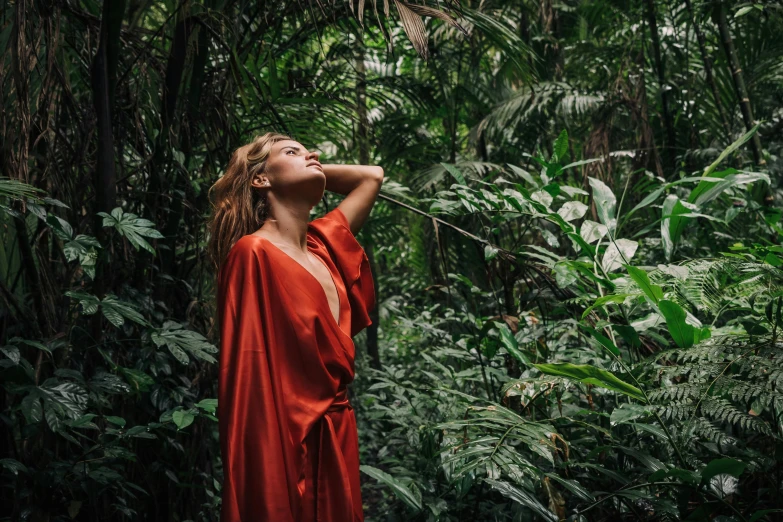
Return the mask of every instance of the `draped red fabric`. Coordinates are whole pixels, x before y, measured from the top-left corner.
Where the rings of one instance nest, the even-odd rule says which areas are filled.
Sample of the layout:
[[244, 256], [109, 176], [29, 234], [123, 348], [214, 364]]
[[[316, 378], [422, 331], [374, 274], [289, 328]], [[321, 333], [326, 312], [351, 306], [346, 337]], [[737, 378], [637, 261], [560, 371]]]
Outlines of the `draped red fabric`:
[[367, 255], [350, 230], [347, 219], [338, 207], [308, 224], [307, 248], [329, 268], [340, 300], [339, 322], [335, 320], [322, 285], [309, 271], [267, 239], [253, 234], [243, 236], [231, 249], [218, 275], [218, 317], [221, 334], [218, 387], [218, 409], [220, 444], [224, 473], [221, 522], [364, 522], [359, 476], [359, 450], [355, 415], [347, 395], [347, 385], [354, 380], [355, 349], [352, 337], [372, 323], [368, 313], [375, 307], [375, 293]]

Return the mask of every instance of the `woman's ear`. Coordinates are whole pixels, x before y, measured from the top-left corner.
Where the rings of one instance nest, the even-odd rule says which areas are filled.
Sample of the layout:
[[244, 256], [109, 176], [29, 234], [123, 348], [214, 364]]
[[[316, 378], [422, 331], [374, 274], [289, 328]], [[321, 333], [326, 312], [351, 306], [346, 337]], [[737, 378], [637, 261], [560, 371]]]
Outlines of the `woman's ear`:
[[251, 182], [252, 186], [258, 188], [267, 188], [271, 187], [270, 181], [266, 175], [261, 174], [254, 176]]

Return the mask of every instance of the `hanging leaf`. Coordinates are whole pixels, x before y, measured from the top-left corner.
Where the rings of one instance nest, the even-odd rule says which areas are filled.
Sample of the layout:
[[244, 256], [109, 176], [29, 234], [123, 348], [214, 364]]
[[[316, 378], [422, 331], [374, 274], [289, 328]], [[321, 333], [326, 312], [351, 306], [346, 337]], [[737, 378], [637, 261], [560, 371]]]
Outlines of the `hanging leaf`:
[[605, 225], [589, 220], [585, 220], [582, 224], [580, 231], [580, 235], [582, 239], [589, 244], [591, 244], [603, 238], [608, 233], [608, 229]]
[[555, 142], [553, 149], [554, 149], [553, 155], [549, 162], [553, 163], [557, 163], [562, 164], [565, 157], [568, 152], [568, 135], [566, 130], [564, 129], [559, 135]]
[[558, 522], [558, 517], [539, 502], [535, 495], [506, 482], [487, 478], [483, 481], [489, 484], [495, 489], [510, 499], [529, 509], [537, 514], [545, 520], [552, 522]]
[[654, 202], [663, 192], [667, 186], [663, 186], [656, 189], [645, 197], [641, 202], [634, 207], [631, 211], [626, 214], [626, 217], [631, 214], [638, 210], [647, 206]]
[[753, 128], [726, 148], [713, 163], [706, 168], [701, 176], [709, 176], [714, 169], [729, 155], [749, 140], [757, 131], [761, 123], [757, 123]]
[[585, 214], [588, 207], [583, 203], [576, 201], [568, 201], [558, 210], [558, 214], [566, 221], [571, 221], [582, 218]]
[[367, 465], [361, 465], [360, 470], [371, 477], [385, 484], [391, 488], [395, 495], [407, 505], [418, 512], [422, 510], [422, 503], [420, 495], [415, 494], [412, 490], [389, 474], [377, 468]]
[[608, 303], [614, 303], [619, 304], [624, 302], [627, 297], [633, 294], [610, 294], [596, 299], [594, 303], [584, 311], [581, 318], [584, 319], [594, 309], [602, 306]]
[[660, 286], [652, 284], [647, 273], [647, 272], [631, 265], [625, 265], [629, 275], [632, 279], [652, 302], [656, 304], [663, 298], [663, 292]]
[[463, 185], [467, 185], [466, 179], [460, 170], [456, 166], [441, 162], [440, 165], [448, 172], [452, 175], [459, 184]]
[[616, 205], [616, 197], [610, 188], [604, 182], [589, 176], [588, 180], [592, 190], [593, 200], [596, 206], [597, 213], [600, 222], [607, 226], [610, 233], [613, 233], [616, 227], [615, 209]]
[[206, 338], [197, 332], [185, 328], [180, 324], [174, 321], [166, 321], [160, 329], [153, 330], [150, 337], [157, 347], [166, 346], [174, 357], [180, 362], [185, 365], [189, 364], [190, 360], [188, 353], [195, 359], [213, 363], [217, 362], [215, 358], [211, 355], [218, 352], [218, 348], [212, 344], [208, 342]]
[[601, 265], [606, 272], [610, 272], [628, 263], [633, 257], [638, 247], [638, 242], [626, 239], [619, 239], [610, 243], [605, 252], [602, 260]]
[[661, 234], [666, 260], [670, 261], [674, 250], [679, 240], [687, 218], [678, 216], [682, 214], [687, 214], [689, 211], [680, 201], [675, 195], [668, 195], [664, 202], [662, 209]]
[[136, 249], [143, 248], [153, 254], [155, 254], [154, 248], [141, 237], [160, 238], [164, 237], [159, 231], [154, 228], [154, 223], [146, 219], [138, 217], [135, 213], [125, 213], [120, 207], [116, 207], [111, 211], [111, 215], [104, 212], [97, 213], [104, 218], [102, 225], [105, 227], [113, 227], [133, 245]]
[[596, 340], [609, 351], [616, 356], [620, 357], [620, 351], [611, 340], [599, 332], [595, 329], [589, 326], [581, 325], [584, 330], [590, 333], [592, 337]]
[[501, 341], [504, 347], [508, 352], [510, 354], [525, 366], [530, 365], [530, 358], [520, 350], [516, 339], [507, 324], [495, 321], [493, 323], [500, 333]]
[[641, 347], [641, 341], [638, 334], [635, 329], [631, 326], [627, 325], [615, 325], [611, 325], [612, 329], [616, 331], [631, 347], [636, 348]]
[[733, 169], [728, 169], [725, 171], [711, 174], [709, 179], [718, 178], [723, 178], [719, 181], [711, 181], [705, 180], [700, 182], [698, 186], [690, 193], [688, 201], [699, 207], [701, 207], [717, 198], [727, 190], [734, 187], [761, 181], [770, 184], [770, 176], [764, 173], [746, 172], [739, 172]]

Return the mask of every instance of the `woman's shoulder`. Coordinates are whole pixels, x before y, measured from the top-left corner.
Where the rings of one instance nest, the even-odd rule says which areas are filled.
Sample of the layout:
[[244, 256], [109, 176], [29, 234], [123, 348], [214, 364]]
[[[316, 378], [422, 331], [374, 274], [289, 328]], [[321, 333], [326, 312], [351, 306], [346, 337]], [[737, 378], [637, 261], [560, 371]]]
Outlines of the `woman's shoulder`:
[[322, 228], [326, 224], [331, 224], [336, 223], [343, 227], [348, 228], [350, 230], [348, 221], [346, 217], [339, 207], [336, 207], [319, 218], [312, 220], [308, 226], [318, 229]]
[[226, 263], [253, 258], [258, 258], [260, 253], [264, 251], [264, 242], [260, 236], [252, 234], [247, 234], [238, 239], [231, 247], [226, 257]]

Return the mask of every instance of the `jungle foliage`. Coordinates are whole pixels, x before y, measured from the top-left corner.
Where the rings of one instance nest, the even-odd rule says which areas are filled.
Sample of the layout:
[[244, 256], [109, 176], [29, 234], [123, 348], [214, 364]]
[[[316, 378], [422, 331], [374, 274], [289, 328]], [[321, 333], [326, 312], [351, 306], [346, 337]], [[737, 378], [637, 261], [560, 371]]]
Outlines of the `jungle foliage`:
[[[0, 23], [0, 162], [0, 422], [0, 520], [218, 520], [222, 472], [217, 435], [215, 276], [204, 252], [208, 188], [220, 175], [232, 150], [269, 129], [284, 132], [322, 153], [321, 162], [383, 165], [386, 177], [381, 196], [360, 236], [377, 282], [378, 307], [373, 325], [357, 337], [357, 377], [350, 389], [359, 427], [367, 521], [679, 520], [774, 521], [783, 514], [783, 223], [781, 177], [783, 137], [783, 9], [778, 2], [568, 0], [456, 2], [182, 2], [17, 0], [2, 4]], [[329, 193], [313, 217], [340, 202]]]

